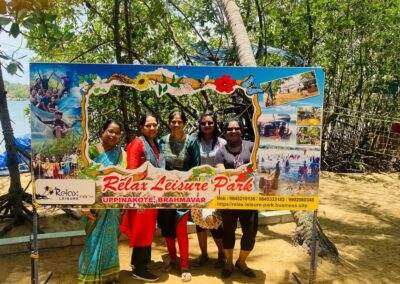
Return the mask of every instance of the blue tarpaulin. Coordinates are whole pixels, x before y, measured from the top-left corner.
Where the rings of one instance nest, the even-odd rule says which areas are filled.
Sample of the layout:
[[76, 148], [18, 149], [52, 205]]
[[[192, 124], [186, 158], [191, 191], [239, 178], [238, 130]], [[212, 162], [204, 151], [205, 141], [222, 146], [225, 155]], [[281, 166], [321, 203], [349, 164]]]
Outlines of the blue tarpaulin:
[[[31, 138], [29, 134], [25, 134], [24, 136], [16, 138], [15, 139], [16, 146], [20, 149], [29, 153], [31, 150]], [[7, 170], [7, 160], [8, 156], [6, 151], [0, 154], [0, 170], [2, 171]], [[18, 164], [22, 165], [22, 164], [26, 165], [26, 158], [23, 158], [18, 152], [17, 155], [17, 160]]]

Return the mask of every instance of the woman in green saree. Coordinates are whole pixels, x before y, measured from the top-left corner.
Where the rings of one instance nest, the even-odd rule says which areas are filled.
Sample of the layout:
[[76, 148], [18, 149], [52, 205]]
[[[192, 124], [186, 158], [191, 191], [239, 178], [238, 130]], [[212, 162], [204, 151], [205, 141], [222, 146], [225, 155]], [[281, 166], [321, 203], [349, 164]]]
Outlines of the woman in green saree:
[[[119, 268], [118, 241], [120, 217], [120, 209], [106, 209], [104, 210], [83, 210], [85, 229], [87, 237], [83, 248], [79, 258], [79, 283], [114, 283], [118, 282], [120, 267]], [[89, 156], [94, 162], [102, 164], [105, 167], [113, 165], [126, 168], [126, 155], [123, 149], [118, 146], [120, 140], [122, 127], [119, 123], [113, 120], [107, 120], [101, 130], [101, 143], [89, 148]]]

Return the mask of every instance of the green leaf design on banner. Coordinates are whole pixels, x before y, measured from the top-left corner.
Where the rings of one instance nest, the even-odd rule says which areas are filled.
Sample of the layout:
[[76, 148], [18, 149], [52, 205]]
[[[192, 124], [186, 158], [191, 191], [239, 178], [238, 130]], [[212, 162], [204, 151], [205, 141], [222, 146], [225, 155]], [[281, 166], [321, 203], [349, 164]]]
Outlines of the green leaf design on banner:
[[160, 96], [162, 93], [162, 87], [160, 83], [158, 86], [158, 92]]

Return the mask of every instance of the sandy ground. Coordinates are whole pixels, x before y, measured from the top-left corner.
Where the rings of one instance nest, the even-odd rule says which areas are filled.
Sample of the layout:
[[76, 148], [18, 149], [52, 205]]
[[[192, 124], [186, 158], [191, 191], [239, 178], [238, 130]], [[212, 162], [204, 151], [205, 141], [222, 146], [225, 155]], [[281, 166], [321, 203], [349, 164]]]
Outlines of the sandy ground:
[[[400, 181], [399, 174], [343, 174], [323, 173], [321, 178], [319, 219], [325, 232], [337, 246], [341, 256], [341, 264], [333, 264], [327, 261], [318, 260], [317, 283], [400, 283]], [[309, 264], [309, 257], [303, 249], [292, 245], [291, 236], [295, 226], [291, 223], [259, 228], [255, 248], [248, 260], [248, 265], [257, 271], [257, 277], [254, 281], [243, 277], [236, 271], [228, 282], [219, 279], [219, 271], [213, 268], [213, 259], [205, 268], [192, 268], [192, 283], [293, 283], [292, 272], [297, 272], [306, 284], [308, 278]], [[39, 265], [41, 279], [50, 271], [54, 272], [50, 283], [76, 283], [77, 263], [81, 246], [41, 251]], [[0, 260], [0, 283], [30, 283], [30, 258], [26, 253], [17, 255], [2, 256]], [[179, 271], [168, 275], [160, 272], [162, 265], [162, 255], [166, 254], [166, 250], [161, 239], [156, 239], [153, 245], [152, 268], [161, 275], [160, 283], [180, 283]], [[129, 277], [130, 250], [126, 242], [122, 242], [119, 248], [121, 267], [121, 283], [140, 283]], [[79, 222], [69, 220], [64, 215], [46, 221], [47, 230], [52, 230], [80, 228]], [[190, 255], [192, 259], [198, 257], [199, 251], [195, 234], [190, 236]], [[212, 258], [216, 258], [216, 249], [209, 238], [209, 251]], [[62, 212], [56, 211], [46, 214], [57, 215]], [[19, 230], [24, 231], [18, 228], [12, 234]], [[5, 182], [0, 180], [0, 185]]]
[[318, 92], [300, 92], [292, 91], [294, 92], [286, 93], [280, 93], [276, 94], [275, 100], [273, 105], [279, 105], [294, 101], [311, 97], [319, 95], [318, 94]]
[[308, 119], [298, 119], [297, 121], [297, 125], [300, 126], [317, 126], [321, 125], [321, 119], [317, 118], [310, 118]]
[[[81, 222], [70, 217], [66, 216], [65, 212], [60, 209], [54, 208], [51, 209], [42, 207], [38, 209], [39, 217], [38, 223], [39, 223], [41, 228], [47, 233], [75, 230], [81, 230], [82, 228]], [[8, 233], [7, 233], [6, 237], [26, 236], [31, 234], [31, 228], [27, 226], [19, 226], [14, 228]], [[0, 179], [0, 195], [6, 193], [9, 189], [9, 177], [1, 176]], [[27, 187], [30, 181], [30, 174], [21, 174], [21, 183], [23, 188]], [[4, 227], [6, 223], [0, 220], [0, 228]], [[31, 187], [27, 188], [27, 192], [31, 192]]]

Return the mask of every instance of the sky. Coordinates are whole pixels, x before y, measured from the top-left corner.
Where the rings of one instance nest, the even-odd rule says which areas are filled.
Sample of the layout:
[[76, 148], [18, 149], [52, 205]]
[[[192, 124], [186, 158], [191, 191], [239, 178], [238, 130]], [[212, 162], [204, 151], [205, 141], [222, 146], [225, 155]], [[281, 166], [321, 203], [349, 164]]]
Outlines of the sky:
[[[35, 56], [34, 52], [26, 47], [26, 40], [20, 35], [16, 38], [9, 35], [2, 30], [0, 33], [0, 49], [5, 52], [10, 57], [15, 51], [14, 58], [25, 56], [27, 56], [19, 60], [23, 66], [24, 72], [20, 72], [16, 73], [20, 76], [14, 75], [10, 75], [6, 70], [2, 69], [3, 78], [7, 81], [16, 83], [29, 84], [29, 63], [31, 59]], [[6, 62], [2, 59], [0, 59], [3, 64]], [[9, 30], [10, 26], [6, 26], [6, 29]]]

